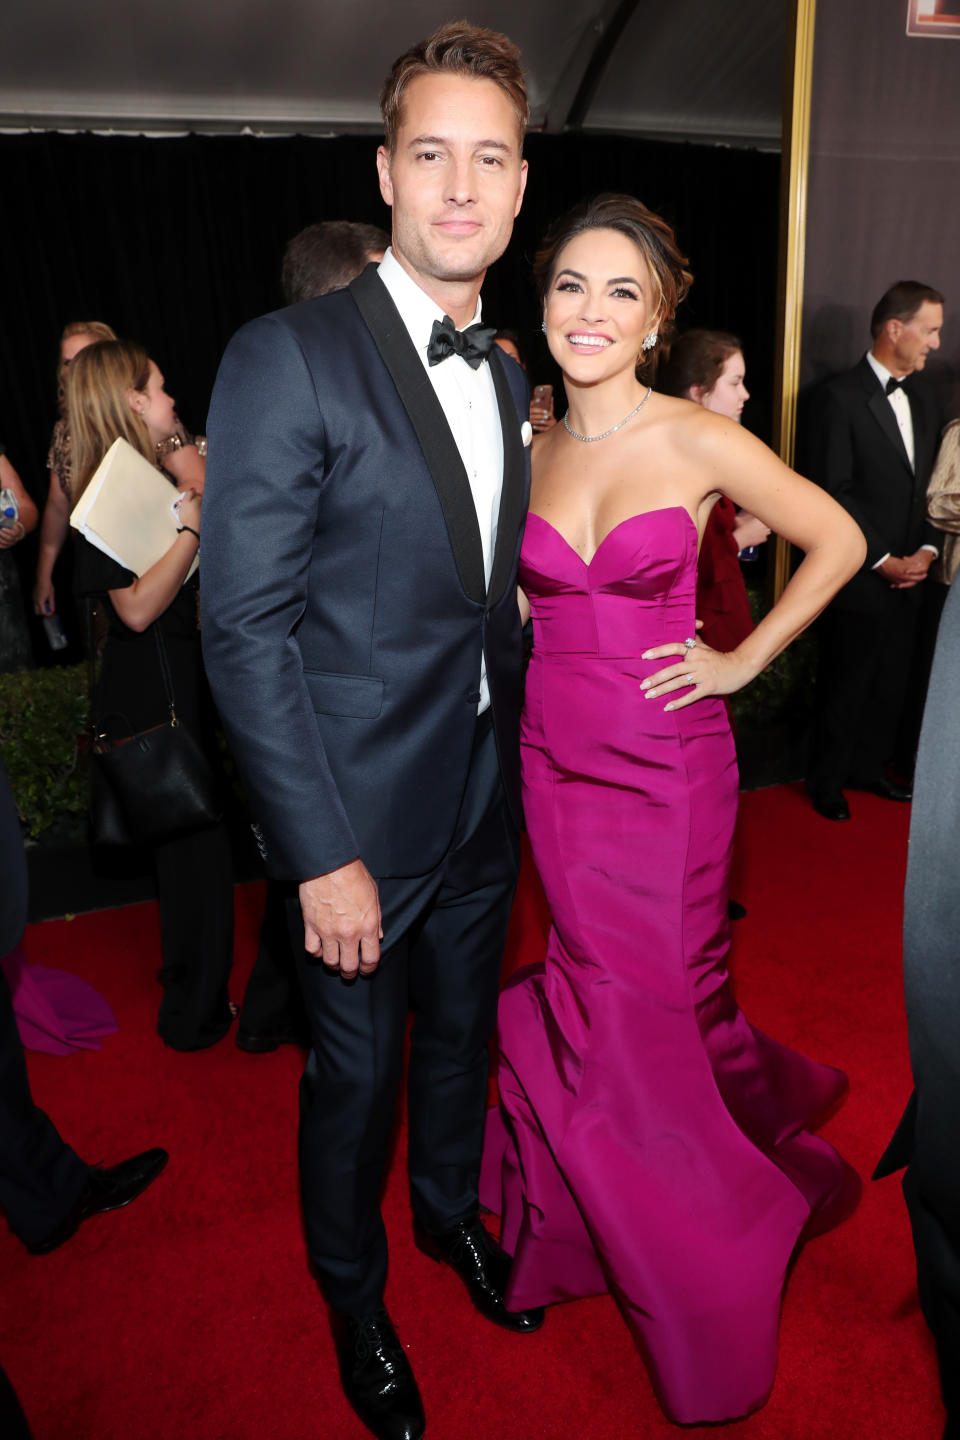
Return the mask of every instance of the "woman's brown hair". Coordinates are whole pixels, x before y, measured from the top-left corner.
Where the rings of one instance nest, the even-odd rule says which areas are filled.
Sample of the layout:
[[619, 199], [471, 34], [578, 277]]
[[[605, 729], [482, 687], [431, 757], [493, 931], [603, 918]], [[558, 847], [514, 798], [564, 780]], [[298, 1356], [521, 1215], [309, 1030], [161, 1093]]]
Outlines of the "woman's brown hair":
[[742, 352], [742, 345], [739, 339], [731, 333], [704, 329], [694, 329], [677, 336], [661, 358], [661, 366], [657, 373], [657, 389], [666, 394], [688, 399], [691, 388], [701, 388], [704, 394], [710, 392], [720, 377], [724, 366], [731, 356]]
[[146, 424], [129, 403], [128, 391], [145, 391], [150, 378], [150, 360], [146, 349], [137, 342], [118, 340], [96, 341], [78, 353], [69, 367], [66, 384], [67, 421], [72, 444], [72, 470], [71, 489], [74, 502], [79, 498], [106, 452], [117, 438], [123, 438], [154, 464], [155, 453]]
[[[634, 243], [642, 255], [657, 292], [657, 327], [659, 344], [668, 343], [676, 310], [689, 290], [693, 277], [677, 244], [674, 232], [666, 221], [631, 195], [607, 192], [580, 204], [552, 224], [534, 258], [534, 277], [541, 300], [546, 298], [562, 251], [573, 239], [591, 230], [606, 229], [622, 234]], [[638, 361], [638, 373], [644, 378], [656, 369], [656, 349]]]

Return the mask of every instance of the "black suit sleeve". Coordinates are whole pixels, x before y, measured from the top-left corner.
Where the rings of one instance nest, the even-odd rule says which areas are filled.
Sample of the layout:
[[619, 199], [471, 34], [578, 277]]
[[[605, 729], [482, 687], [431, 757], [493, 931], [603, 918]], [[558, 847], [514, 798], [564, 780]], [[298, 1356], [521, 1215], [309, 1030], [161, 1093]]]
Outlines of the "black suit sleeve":
[[206, 474], [202, 524], [201, 595], [203, 649], [209, 680], [265, 842], [267, 865], [273, 875], [298, 881], [330, 871], [358, 857], [358, 847], [328, 763], [304, 679], [295, 632], [306, 606], [309, 573], [325, 478], [323, 425], [313, 380], [297, 340], [274, 316], [244, 326], [228, 347], [219, 372], [208, 422], [209, 461]]
[[842, 396], [827, 384], [814, 396], [811, 408], [808, 454], [810, 477], [836, 499], [858, 524], [867, 542], [867, 557], [864, 568], [871, 568], [888, 553], [895, 553], [895, 546], [865, 514], [857, 501], [854, 444], [851, 420]]

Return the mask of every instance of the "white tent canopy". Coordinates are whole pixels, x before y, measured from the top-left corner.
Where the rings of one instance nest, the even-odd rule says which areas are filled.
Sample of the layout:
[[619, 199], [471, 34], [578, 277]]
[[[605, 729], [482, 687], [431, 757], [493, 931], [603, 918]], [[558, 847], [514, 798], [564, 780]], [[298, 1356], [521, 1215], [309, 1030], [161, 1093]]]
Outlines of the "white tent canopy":
[[[389, 64], [414, 41], [460, 10], [432, 0], [367, 0], [362, 6], [311, 0], [168, 0], [152, 7], [127, 0], [97, 0], [80, 7], [72, 0], [8, 0], [0, 9], [0, 127], [176, 132], [180, 131], [340, 133], [379, 129], [378, 93]], [[552, 131], [574, 128], [779, 149], [786, 0], [520, 0], [477, 0], [466, 8], [470, 21], [507, 32], [522, 48], [530, 85], [534, 127]]]

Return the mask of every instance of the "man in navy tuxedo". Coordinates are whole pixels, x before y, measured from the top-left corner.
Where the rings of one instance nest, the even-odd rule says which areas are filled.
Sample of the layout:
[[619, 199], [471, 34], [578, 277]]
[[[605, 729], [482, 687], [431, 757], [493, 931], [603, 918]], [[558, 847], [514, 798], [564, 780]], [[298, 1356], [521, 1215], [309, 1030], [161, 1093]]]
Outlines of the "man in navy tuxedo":
[[301, 1086], [301, 1186], [309, 1253], [331, 1307], [344, 1389], [369, 1429], [388, 1440], [414, 1440], [426, 1424], [415, 1380], [382, 1303], [388, 1253], [379, 1202], [401, 1069], [408, 1008], [416, 1013], [410, 1041], [408, 1167], [419, 1247], [455, 1268], [481, 1312], [514, 1331], [535, 1330], [543, 1312], [508, 1313], [502, 1298], [510, 1266], [478, 1220], [477, 1183], [485, 1112], [488, 1042], [494, 1026], [500, 963], [518, 866], [518, 733], [523, 661], [515, 576], [528, 487], [526, 382], [479, 322], [482, 277], [508, 243], [527, 177], [521, 150], [528, 109], [518, 51], [505, 37], [461, 23], [447, 25], [396, 61], [381, 98], [386, 142], [377, 154], [381, 192], [393, 211], [392, 249], [342, 291], [257, 320], [237, 333], [224, 357], [211, 408], [203, 532], [203, 637], [208, 673], [259, 827], [270, 873], [297, 883], [305, 935], [300, 971], [313, 1042]]
[[943, 296], [920, 282], [902, 281], [892, 286], [875, 306], [871, 321], [872, 347], [853, 369], [827, 380], [813, 397], [809, 430], [809, 474], [846, 508], [861, 527], [867, 542], [867, 558], [860, 572], [834, 597], [819, 623], [820, 658], [807, 785], [814, 808], [827, 819], [845, 821], [850, 813], [843, 786], [869, 790], [891, 800], [909, 801], [910, 790], [889, 780], [883, 768], [897, 749], [909, 689], [924, 582], [940, 541], [927, 517], [926, 492], [937, 449], [941, 424], [937, 400], [921, 375], [929, 352], [937, 350], [943, 321]]

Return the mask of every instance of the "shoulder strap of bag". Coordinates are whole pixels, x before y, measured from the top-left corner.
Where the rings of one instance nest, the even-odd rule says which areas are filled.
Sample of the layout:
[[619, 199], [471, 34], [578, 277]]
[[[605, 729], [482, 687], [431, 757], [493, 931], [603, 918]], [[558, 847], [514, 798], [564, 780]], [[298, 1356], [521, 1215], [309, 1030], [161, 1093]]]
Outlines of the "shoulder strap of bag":
[[175, 699], [171, 675], [165, 645], [159, 624], [156, 620], [151, 627], [153, 631], [157, 647], [159, 662], [170, 714], [170, 723], [174, 725], [179, 724], [175, 709]]

